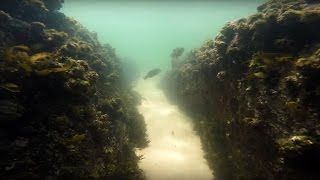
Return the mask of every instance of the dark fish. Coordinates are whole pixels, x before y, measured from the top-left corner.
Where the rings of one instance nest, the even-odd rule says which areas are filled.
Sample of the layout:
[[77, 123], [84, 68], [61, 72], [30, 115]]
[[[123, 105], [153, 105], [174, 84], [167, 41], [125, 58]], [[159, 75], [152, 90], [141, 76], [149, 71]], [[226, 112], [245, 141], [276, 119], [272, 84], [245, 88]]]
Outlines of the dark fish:
[[154, 69], [148, 72], [147, 74], [144, 78], [145, 81], [147, 79], [153, 77], [160, 73], [161, 71], [161, 70], [157, 68], [155, 69]]
[[171, 56], [173, 58], [177, 58], [183, 54], [184, 50], [184, 48], [176, 48], [172, 51]]

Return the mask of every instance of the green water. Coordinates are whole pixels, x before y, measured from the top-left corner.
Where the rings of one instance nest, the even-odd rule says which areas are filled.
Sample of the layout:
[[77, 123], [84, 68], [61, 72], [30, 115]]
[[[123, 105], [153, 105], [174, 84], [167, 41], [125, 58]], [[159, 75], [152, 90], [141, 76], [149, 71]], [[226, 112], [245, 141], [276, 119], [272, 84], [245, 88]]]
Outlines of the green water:
[[133, 61], [140, 67], [147, 69], [155, 67], [165, 68], [170, 65], [170, 54], [173, 49], [177, 47], [183, 47], [187, 50], [198, 47], [207, 39], [214, 38], [224, 25], [227, 22], [239, 19], [255, 12], [258, 5], [262, 4], [263, 0], [239, 1], [164, 1], [127, 1], [123, 2], [115, 1], [90, 1], [66, 0], [62, 10], [67, 15], [76, 19], [91, 31], [97, 32], [99, 40], [103, 43], [110, 43], [116, 50], [117, 55]]
[[[257, 6], [262, 2], [252, 1], [232, 2], [182, 1], [173, 2], [143, 1], [126, 2], [94, 1], [89, 3], [81, 1], [67, 1], [62, 11], [67, 15], [75, 18], [90, 30], [97, 32], [99, 40], [103, 43], [109, 43], [115, 48], [118, 56], [125, 61], [131, 61], [131, 66], [138, 66], [143, 73], [152, 68], [158, 68], [165, 69], [170, 67], [170, 54], [175, 47], [184, 47], [187, 51], [199, 47], [205, 40], [214, 38], [226, 23], [246, 16], [255, 12]], [[143, 98], [138, 110], [144, 117], [147, 127], [147, 131], [150, 142], [148, 147], [136, 152], [144, 158], [139, 162], [139, 167], [145, 172], [147, 179], [152, 180], [166, 179], [171, 180], [177, 179], [192, 180], [196, 179], [209, 180], [215, 176], [208, 166], [201, 148], [200, 138], [193, 131], [190, 119], [175, 106], [171, 104], [161, 90], [157, 87], [160, 77], [159, 76], [146, 80], [139, 78], [134, 89], [141, 94]], [[125, 76], [132, 76], [131, 72]]]

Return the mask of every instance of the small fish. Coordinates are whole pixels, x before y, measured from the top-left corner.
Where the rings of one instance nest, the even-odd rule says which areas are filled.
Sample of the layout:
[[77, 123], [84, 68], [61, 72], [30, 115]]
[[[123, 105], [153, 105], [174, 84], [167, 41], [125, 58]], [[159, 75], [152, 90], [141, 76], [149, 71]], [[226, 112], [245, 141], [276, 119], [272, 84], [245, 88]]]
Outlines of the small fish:
[[154, 69], [148, 72], [146, 76], [144, 76], [144, 80], [149, 79], [147, 78], [151, 78], [155, 76], [161, 72], [161, 70], [157, 68], [155, 69]]

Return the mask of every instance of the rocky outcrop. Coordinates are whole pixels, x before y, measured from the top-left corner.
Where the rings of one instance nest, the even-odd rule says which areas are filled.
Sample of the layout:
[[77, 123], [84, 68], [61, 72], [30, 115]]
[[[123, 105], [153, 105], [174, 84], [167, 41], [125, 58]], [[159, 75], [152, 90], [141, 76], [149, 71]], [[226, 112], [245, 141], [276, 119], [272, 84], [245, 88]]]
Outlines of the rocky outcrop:
[[138, 168], [137, 163], [139, 159], [134, 152], [134, 148], [147, 146], [147, 142], [143, 117], [138, 112], [135, 106], [139, 103], [139, 97], [122, 83], [120, 63], [113, 48], [108, 45], [101, 45], [97, 40], [96, 34], [90, 32], [75, 21], [57, 11], [61, 6], [62, 0], [1, 0], [0, 5], [0, 129], [0, 149], [1, 155], [0, 168], [0, 176], [5, 179], [144, 179], [142, 171]]
[[256, 14], [227, 24], [215, 39], [207, 41], [202, 47], [189, 53], [183, 64], [175, 68], [168, 74], [163, 83], [166, 94], [178, 104], [193, 117], [196, 128], [200, 135], [209, 165], [215, 172], [216, 179], [320, 179], [319, 168], [316, 164], [320, 164], [320, 80], [320, 35], [318, 31], [320, 24], [320, 2], [316, 0], [272, 0], [259, 7]]

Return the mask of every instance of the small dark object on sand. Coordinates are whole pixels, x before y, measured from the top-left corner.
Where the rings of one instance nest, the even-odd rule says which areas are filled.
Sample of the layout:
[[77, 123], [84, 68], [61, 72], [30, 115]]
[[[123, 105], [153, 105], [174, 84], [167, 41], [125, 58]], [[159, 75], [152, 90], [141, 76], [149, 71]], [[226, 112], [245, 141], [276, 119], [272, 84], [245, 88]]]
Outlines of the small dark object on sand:
[[155, 69], [154, 69], [148, 72], [147, 74], [144, 78], [145, 81], [147, 79], [153, 77], [160, 73], [161, 71], [161, 70], [157, 68]]

